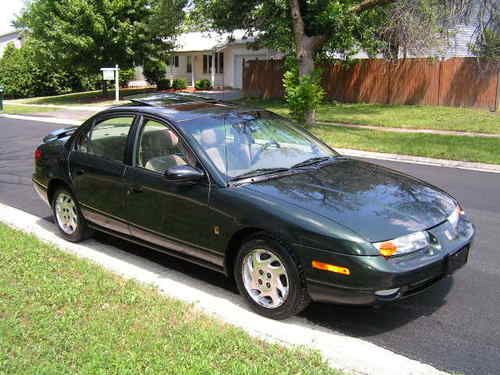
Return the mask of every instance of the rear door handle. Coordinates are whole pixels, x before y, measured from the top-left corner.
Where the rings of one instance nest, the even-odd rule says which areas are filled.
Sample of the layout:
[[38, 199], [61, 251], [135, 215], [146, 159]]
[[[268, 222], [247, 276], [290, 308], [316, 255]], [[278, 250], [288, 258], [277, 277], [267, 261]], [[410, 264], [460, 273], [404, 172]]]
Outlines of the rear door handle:
[[82, 168], [77, 169], [75, 170], [75, 174], [79, 176], [83, 175], [85, 172], [86, 171]]

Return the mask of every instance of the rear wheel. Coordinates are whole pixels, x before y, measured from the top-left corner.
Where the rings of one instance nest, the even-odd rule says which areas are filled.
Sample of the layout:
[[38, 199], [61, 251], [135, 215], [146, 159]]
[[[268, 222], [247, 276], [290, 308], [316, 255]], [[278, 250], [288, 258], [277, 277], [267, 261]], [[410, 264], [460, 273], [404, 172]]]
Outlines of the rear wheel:
[[89, 237], [91, 232], [79, 209], [77, 201], [69, 190], [65, 188], [59, 188], [54, 194], [52, 202], [52, 209], [56, 224], [63, 237], [68, 240], [74, 242], [79, 242]]
[[278, 242], [265, 236], [259, 236], [244, 243], [238, 253], [234, 269], [236, 283], [241, 294], [245, 296], [253, 310], [264, 316], [275, 319], [285, 319], [300, 312], [309, 304], [310, 300], [301, 272], [299, 264], [283, 245]]

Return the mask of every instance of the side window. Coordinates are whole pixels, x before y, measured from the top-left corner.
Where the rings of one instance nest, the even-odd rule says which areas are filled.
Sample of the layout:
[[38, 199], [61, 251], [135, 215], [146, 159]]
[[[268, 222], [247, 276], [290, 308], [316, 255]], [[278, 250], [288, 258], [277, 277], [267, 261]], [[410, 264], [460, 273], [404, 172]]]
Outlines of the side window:
[[104, 120], [94, 125], [88, 133], [77, 143], [76, 148], [78, 151], [102, 157], [108, 159], [123, 162], [127, 143], [128, 134], [134, 120], [134, 116], [127, 116], [125, 117], [117, 117]]
[[155, 120], [145, 119], [145, 122], [141, 130], [136, 148], [136, 162], [137, 166], [163, 174], [170, 167], [189, 164], [195, 166], [197, 161], [184, 146], [177, 135], [164, 124]]

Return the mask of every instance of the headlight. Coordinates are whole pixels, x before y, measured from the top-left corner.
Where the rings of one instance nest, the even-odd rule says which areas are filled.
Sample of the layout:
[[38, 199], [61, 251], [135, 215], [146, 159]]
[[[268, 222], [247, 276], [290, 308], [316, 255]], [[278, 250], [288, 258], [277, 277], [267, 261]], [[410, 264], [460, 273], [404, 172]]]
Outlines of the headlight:
[[414, 252], [430, 246], [429, 236], [426, 232], [420, 231], [391, 240], [382, 242], [374, 243], [373, 244], [378, 250], [381, 255], [388, 257], [395, 255], [402, 255]]
[[463, 210], [462, 210], [460, 206], [457, 206], [452, 213], [452, 214], [449, 215], [447, 219], [454, 229], [456, 229], [461, 216], [465, 214]]

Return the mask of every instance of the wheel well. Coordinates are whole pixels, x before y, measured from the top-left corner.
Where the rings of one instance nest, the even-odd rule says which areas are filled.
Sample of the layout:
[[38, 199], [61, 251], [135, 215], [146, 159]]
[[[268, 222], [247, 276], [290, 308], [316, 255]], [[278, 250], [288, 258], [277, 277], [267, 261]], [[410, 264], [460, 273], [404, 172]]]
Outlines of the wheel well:
[[53, 196], [57, 189], [61, 187], [67, 188], [69, 191], [70, 189], [67, 183], [62, 180], [56, 179], [54, 179], [49, 182], [47, 193], [47, 197], [50, 204], [52, 204], [52, 202]]
[[233, 278], [233, 274], [234, 262], [239, 249], [245, 240], [247, 238], [259, 232], [266, 233], [266, 232], [259, 228], [249, 227], [251, 228], [244, 228], [233, 234], [230, 240], [226, 249], [225, 258], [225, 262], [224, 266], [225, 272], [228, 277]]

